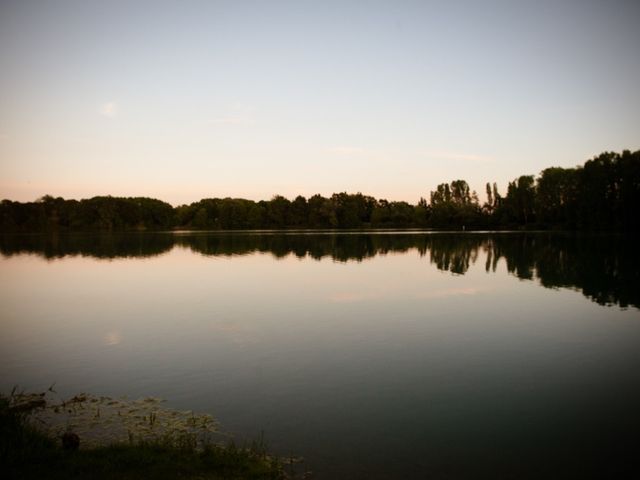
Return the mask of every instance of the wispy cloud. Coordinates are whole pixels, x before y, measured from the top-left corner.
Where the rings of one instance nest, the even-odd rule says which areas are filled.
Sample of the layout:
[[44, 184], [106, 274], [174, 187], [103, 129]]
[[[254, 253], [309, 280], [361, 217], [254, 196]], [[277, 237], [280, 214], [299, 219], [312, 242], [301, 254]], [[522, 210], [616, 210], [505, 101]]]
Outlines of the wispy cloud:
[[99, 112], [102, 115], [110, 118], [114, 118], [116, 116], [117, 112], [117, 106], [115, 102], [111, 101], [112, 102], [107, 102], [101, 105]]
[[230, 125], [249, 125], [253, 123], [251, 119], [240, 116], [230, 116], [226, 117], [215, 118], [211, 121], [215, 124]]
[[212, 123], [220, 125], [228, 125], [245, 126], [255, 124], [254, 115], [254, 109], [250, 106], [239, 103], [235, 103], [228, 108], [226, 113], [219, 117], [215, 117], [212, 119]]
[[494, 161], [491, 157], [480, 155], [456, 152], [442, 151], [431, 151], [429, 152], [425, 152], [424, 155], [431, 159], [442, 160], [450, 160], [472, 162], [484, 163]]
[[341, 155], [358, 155], [363, 154], [367, 151], [363, 148], [350, 146], [338, 146], [334, 147], [327, 148], [327, 152], [332, 154]]

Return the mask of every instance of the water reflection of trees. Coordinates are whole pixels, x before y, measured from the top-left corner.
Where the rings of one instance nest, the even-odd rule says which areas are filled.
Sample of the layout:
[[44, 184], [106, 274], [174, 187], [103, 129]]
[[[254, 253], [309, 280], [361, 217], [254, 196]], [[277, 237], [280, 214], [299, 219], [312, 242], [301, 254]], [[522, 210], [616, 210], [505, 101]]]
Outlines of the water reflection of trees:
[[616, 304], [624, 307], [631, 306], [640, 307], [640, 256], [634, 238], [609, 235], [535, 234], [517, 236], [499, 235], [483, 240], [483, 246], [488, 252], [486, 270], [495, 269], [495, 265], [500, 258], [504, 258], [509, 272], [522, 279], [536, 279], [546, 288], [559, 288], [563, 287], [580, 289], [585, 296], [602, 305]]
[[521, 279], [539, 281], [541, 285], [550, 288], [566, 287], [580, 289], [585, 296], [602, 305], [640, 306], [640, 255], [634, 245], [635, 238], [612, 235], [591, 235], [536, 233], [451, 234], [447, 233], [349, 233], [297, 234], [247, 233], [240, 234], [172, 233], [159, 234], [141, 233], [135, 234], [46, 236], [42, 235], [0, 235], [0, 252], [6, 256], [24, 253], [34, 253], [49, 259], [73, 254], [103, 258], [155, 256], [170, 250], [176, 245], [207, 256], [224, 256], [245, 255], [257, 252], [270, 254], [280, 259], [291, 255], [300, 258], [308, 257], [317, 260], [328, 258], [341, 262], [362, 261], [377, 255], [415, 251], [440, 270], [463, 275], [481, 256], [485, 258], [484, 267], [487, 272], [495, 272], [500, 261], [504, 260], [508, 272]]
[[301, 258], [308, 257], [318, 260], [329, 257], [336, 261], [361, 261], [368, 258], [393, 252], [405, 252], [422, 244], [419, 237], [414, 235], [336, 234], [298, 234], [267, 234], [211, 235], [197, 235], [180, 236], [176, 237], [176, 243], [202, 254], [210, 256], [220, 256], [244, 255], [256, 252], [269, 253], [279, 259], [291, 255]]
[[429, 252], [431, 263], [436, 265], [438, 269], [461, 275], [466, 273], [470, 266], [476, 262], [478, 255], [478, 250], [482, 243], [482, 238], [475, 235], [436, 235], [431, 238], [429, 244], [425, 250]]
[[52, 259], [78, 255], [106, 259], [129, 257], [153, 257], [169, 251], [174, 247], [174, 241], [171, 235], [144, 233], [119, 233], [117, 234], [80, 234], [58, 235], [34, 234], [0, 235], [0, 251], [3, 255], [8, 256], [19, 254], [36, 254], [48, 259]]

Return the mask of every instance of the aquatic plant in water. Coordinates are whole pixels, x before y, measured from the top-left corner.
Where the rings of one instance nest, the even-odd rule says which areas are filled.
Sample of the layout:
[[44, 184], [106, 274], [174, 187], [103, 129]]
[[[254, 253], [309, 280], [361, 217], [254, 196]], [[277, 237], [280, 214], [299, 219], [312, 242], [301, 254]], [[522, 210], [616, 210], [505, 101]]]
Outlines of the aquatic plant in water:
[[[304, 479], [311, 478], [312, 472], [306, 469], [303, 458], [292, 456], [281, 458], [268, 454], [264, 438], [245, 446], [237, 446], [229, 434], [219, 431], [217, 421], [210, 415], [172, 409], [162, 405], [163, 400], [153, 397], [133, 400], [81, 393], [65, 400], [57, 398], [56, 392], [51, 388], [45, 393], [28, 393], [12, 391], [9, 396], [0, 395], [0, 414], [15, 419], [23, 437], [28, 438], [29, 426], [40, 432], [34, 436], [35, 441], [16, 443], [12, 437], [9, 449], [0, 446], [12, 454], [13, 467], [22, 473], [28, 472], [29, 462], [25, 463], [26, 457], [40, 458], [44, 455], [52, 455], [63, 463], [78, 458], [77, 464], [58, 467], [72, 471], [92, 465], [108, 478], [111, 473], [129, 471], [134, 479], [138, 473], [127, 460], [123, 464], [118, 458], [130, 459], [132, 455], [140, 461], [156, 465], [167, 479], [177, 472], [193, 471], [196, 478], [208, 478], [211, 473], [221, 474], [223, 478], [235, 478]], [[52, 438], [59, 440], [64, 450], [83, 450], [84, 455], [66, 455], [58, 458], [47, 441]], [[31, 478], [41, 478], [36, 461]]]
[[172, 409], [162, 405], [163, 400], [155, 397], [149, 397], [133, 400], [81, 393], [66, 400], [56, 399], [53, 390], [42, 393], [12, 393], [12, 408], [30, 413], [29, 418], [33, 425], [51, 435], [60, 438], [67, 432], [72, 432], [80, 436], [80, 448], [104, 446], [116, 443], [161, 442], [179, 446], [199, 447], [214, 442], [216, 438], [225, 436], [218, 428], [218, 422], [210, 415]]

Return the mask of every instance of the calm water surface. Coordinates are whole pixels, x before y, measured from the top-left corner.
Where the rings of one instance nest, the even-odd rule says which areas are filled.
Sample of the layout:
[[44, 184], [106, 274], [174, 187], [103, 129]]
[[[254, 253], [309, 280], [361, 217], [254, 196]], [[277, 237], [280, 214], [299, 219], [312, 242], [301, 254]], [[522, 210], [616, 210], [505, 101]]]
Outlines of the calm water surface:
[[70, 395], [83, 391], [114, 396], [162, 396], [173, 407], [212, 413], [226, 430], [241, 438], [257, 438], [263, 430], [273, 451], [303, 455], [318, 479], [397, 478], [505, 478], [621, 475], [622, 469], [637, 468], [633, 451], [640, 426], [640, 261], [635, 238], [541, 234], [352, 233], [348, 234], [186, 233], [46, 236], [0, 236], [0, 388], [5, 392], [15, 385], [39, 391], [55, 382], [59, 394]]

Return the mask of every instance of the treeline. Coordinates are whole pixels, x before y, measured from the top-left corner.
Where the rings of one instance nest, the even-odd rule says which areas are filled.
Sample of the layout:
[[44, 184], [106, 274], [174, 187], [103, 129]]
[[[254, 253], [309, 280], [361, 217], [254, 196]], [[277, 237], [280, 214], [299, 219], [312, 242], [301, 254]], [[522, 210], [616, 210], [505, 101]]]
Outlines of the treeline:
[[467, 225], [473, 227], [501, 227], [558, 228], [582, 230], [640, 230], [640, 152], [623, 151], [621, 154], [606, 152], [580, 166], [573, 168], [550, 167], [546, 169], [536, 178], [532, 175], [523, 175], [509, 183], [505, 196], [499, 193], [496, 184], [486, 183], [486, 202], [481, 206], [475, 192], [470, 192], [467, 183], [463, 180], [439, 185], [436, 191], [431, 193], [428, 216], [430, 226], [441, 227]]
[[171, 204], [155, 199], [141, 197], [131, 198], [123, 198], [103, 196], [80, 200], [66, 200], [60, 197], [56, 198], [47, 195], [35, 202], [21, 203], [7, 200], [3, 200], [0, 206], [0, 221], [3, 231], [34, 231], [67, 229], [74, 230], [103, 230], [168, 229], [175, 225], [175, 212]]
[[539, 176], [524, 175], [510, 182], [504, 195], [499, 192], [496, 184], [486, 183], [486, 200], [483, 204], [464, 179], [442, 184], [415, 205], [400, 201], [388, 201], [361, 194], [336, 193], [327, 198], [318, 194], [308, 198], [299, 195], [293, 201], [278, 195], [267, 201], [255, 201], [237, 198], [212, 198], [174, 208], [170, 204], [151, 198], [121, 198], [104, 196], [78, 201], [46, 196], [35, 202], [23, 203], [3, 200], [0, 206], [0, 225], [3, 231], [82, 230], [127, 230], [202, 229], [224, 230], [313, 228], [318, 229], [393, 228], [557, 228], [587, 230], [640, 230], [640, 151], [606, 152], [580, 166], [573, 168], [554, 167], [543, 170]]

